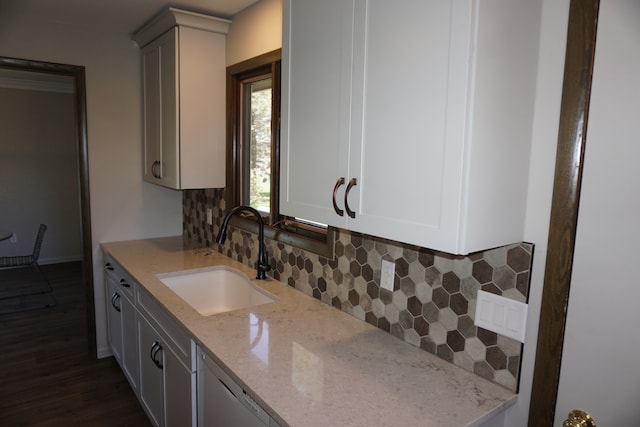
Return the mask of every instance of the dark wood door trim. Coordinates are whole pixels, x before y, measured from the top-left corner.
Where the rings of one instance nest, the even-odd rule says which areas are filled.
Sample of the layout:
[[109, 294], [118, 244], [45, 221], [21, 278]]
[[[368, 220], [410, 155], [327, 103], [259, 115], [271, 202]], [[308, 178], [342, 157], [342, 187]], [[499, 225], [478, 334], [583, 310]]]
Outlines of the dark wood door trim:
[[570, 5], [562, 98], [548, 244], [535, 364], [529, 413], [529, 426], [549, 427], [553, 425], [557, 396], [572, 269], [586, 138], [588, 117], [595, 49], [599, 0], [571, 0]]
[[86, 91], [85, 67], [6, 57], [0, 57], [0, 67], [18, 70], [70, 76], [74, 77], [77, 136], [79, 159], [78, 159], [81, 220], [81, 228], [83, 255], [83, 279], [85, 296], [88, 338], [88, 350], [90, 358], [97, 358], [96, 325], [95, 316], [93, 276], [93, 265], [91, 231], [88, 155], [87, 124]]

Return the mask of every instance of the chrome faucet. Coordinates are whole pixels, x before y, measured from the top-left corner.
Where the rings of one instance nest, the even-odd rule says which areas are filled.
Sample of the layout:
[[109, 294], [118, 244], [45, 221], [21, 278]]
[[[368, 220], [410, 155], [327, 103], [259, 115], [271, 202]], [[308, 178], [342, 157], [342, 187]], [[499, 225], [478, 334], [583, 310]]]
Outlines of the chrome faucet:
[[261, 280], [266, 280], [266, 271], [270, 271], [271, 267], [268, 261], [264, 241], [264, 222], [260, 213], [255, 209], [249, 206], [241, 206], [234, 207], [225, 217], [220, 230], [215, 240], [219, 244], [224, 244], [226, 238], [228, 222], [232, 216], [240, 212], [248, 212], [252, 214], [256, 217], [258, 224], [258, 239], [259, 249], [258, 258], [256, 264], [257, 274], [256, 279]]

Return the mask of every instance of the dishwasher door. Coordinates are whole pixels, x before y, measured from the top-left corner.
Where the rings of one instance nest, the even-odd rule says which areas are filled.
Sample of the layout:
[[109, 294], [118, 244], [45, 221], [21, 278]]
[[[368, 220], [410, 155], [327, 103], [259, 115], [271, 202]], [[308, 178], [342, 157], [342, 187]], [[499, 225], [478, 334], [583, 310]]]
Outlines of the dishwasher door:
[[215, 363], [209, 355], [198, 349], [198, 368], [197, 372], [198, 392], [198, 427], [268, 427], [270, 423], [270, 416], [236, 383]]

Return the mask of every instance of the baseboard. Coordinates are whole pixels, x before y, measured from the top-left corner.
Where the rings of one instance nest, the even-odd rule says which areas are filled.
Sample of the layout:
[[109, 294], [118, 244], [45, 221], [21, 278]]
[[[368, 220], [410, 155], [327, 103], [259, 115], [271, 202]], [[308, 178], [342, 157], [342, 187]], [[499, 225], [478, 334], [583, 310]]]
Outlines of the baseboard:
[[72, 256], [57, 257], [41, 258], [40, 257], [38, 261], [39, 265], [56, 264], [60, 263], [71, 262], [82, 261], [83, 259], [82, 255], [70, 255]]
[[100, 359], [112, 356], [113, 354], [110, 348], [108, 347], [104, 347], [97, 349], [97, 358]]

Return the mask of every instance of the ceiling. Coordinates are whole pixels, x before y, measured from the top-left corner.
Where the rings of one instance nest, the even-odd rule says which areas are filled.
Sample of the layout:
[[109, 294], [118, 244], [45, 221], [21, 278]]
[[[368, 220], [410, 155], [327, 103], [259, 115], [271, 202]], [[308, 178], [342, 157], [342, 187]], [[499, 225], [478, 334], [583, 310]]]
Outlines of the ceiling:
[[259, 0], [180, 0], [176, 1], [162, 0], [0, 0], [0, 15], [9, 16], [23, 16], [38, 20], [56, 22], [67, 25], [79, 27], [94, 31], [131, 34], [145, 23], [169, 6], [212, 15], [224, 18], [230, 18], [235, 14]]

